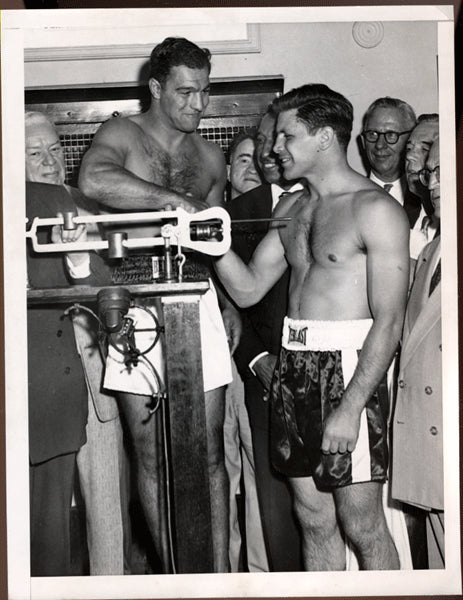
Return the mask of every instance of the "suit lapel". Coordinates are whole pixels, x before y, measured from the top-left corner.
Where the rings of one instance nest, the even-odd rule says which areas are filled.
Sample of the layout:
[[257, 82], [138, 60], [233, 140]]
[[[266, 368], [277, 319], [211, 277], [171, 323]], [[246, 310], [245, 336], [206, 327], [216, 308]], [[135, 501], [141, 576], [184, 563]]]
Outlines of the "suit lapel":
[[404, 366], [418, 346], [421, 341], [431, 328], [441, 317], [441, 283], [437, 285], [431, 296], [428, 296], [430, 281], [439, 256], [440, 246], [440, 240], [436, 240], [432, 245], [429, 252], [423, 257], [414, 282], [407, 307], [406, 322], [402, 351], [402, 357], [406, 359], [401, 366]]

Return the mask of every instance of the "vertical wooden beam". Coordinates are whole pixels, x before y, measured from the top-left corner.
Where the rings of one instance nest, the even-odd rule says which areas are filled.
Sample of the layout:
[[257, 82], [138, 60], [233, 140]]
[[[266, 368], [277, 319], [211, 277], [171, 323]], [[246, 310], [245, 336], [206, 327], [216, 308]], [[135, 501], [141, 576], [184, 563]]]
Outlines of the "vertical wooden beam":
[[210, 573], [214, 571], [212, 544], [211, 508], [207, 452], [206, 424], [199, 322], [199, 295], [166, 297], [162, 298], [165, 330], [170, 450], [170, 471], [173, 508], [174, 546], [177, 573]]

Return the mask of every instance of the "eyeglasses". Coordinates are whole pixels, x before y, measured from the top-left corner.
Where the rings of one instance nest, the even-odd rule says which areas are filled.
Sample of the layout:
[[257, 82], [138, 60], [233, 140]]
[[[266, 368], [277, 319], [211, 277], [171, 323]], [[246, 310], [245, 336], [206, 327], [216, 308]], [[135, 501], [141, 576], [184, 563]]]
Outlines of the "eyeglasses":
[[427, 188], [431, 179], [431, 176], [434, 172], [437, 182], [440, 183], [440, 164], [433, 169], [422, 168], [418, 173], [420, 182]]
[[400, 136], [407, 134], [411, 132], [411, 130], [406, 131], [402, 132], [390, 131], [381, 132], [376, 130], [369, 130], [362, 132], [362, 136], [366, 139], [366, 141], [371, 143], [375, 143], [379, 140], [380, 136], [384, 136], [385, 141], [392, 146], [398, 142]]

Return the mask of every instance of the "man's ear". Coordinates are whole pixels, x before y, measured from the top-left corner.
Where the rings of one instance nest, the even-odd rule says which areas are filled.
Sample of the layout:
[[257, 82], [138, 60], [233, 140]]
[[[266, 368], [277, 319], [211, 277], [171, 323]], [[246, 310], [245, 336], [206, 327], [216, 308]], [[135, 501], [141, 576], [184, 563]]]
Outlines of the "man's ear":
[[159, 99], [161, 94], [161, 89], [162, 89], [161, 85], [158, 80], [154, 78], [150, 78], [148, 82], [150, 93], [153, 98]]
[[329, 126], [323, 126], [318, 132], [319, 142], [321, 150], [325, 150], [329, 148], [332, 144], [335, 138], [335, 134], [333, 128]]
[[361, 133], [358, 137], [360, 138], [360, 145], [364, 152], [365, 151], [366, 153], [366, 146], [364, 137]]

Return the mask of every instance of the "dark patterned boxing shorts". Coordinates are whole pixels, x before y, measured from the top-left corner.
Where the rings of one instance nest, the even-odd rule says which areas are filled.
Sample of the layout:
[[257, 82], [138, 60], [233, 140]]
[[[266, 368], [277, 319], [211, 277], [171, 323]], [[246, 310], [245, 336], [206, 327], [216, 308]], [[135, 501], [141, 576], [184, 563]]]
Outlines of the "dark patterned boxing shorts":
[[387, 478], [388, 453], [387, 440], [387, 418], [389, 405], [386, 376], [367, 403], [361, 415], [359, 436], [353, 453], [322, 454], [321, 447], [325, 420], [339, 404], [356, 367], [360, 350], [372, 324], [372, 319], [349, 321], [316, 321], [294, 320], [286, 317], [283, 325], [282, 348], [272, 383], [271, 394], [271, 462], [277, 470], [289, 477], [312, 476], [317, 487], [326, 490], [367, 481], [385, 482]]

